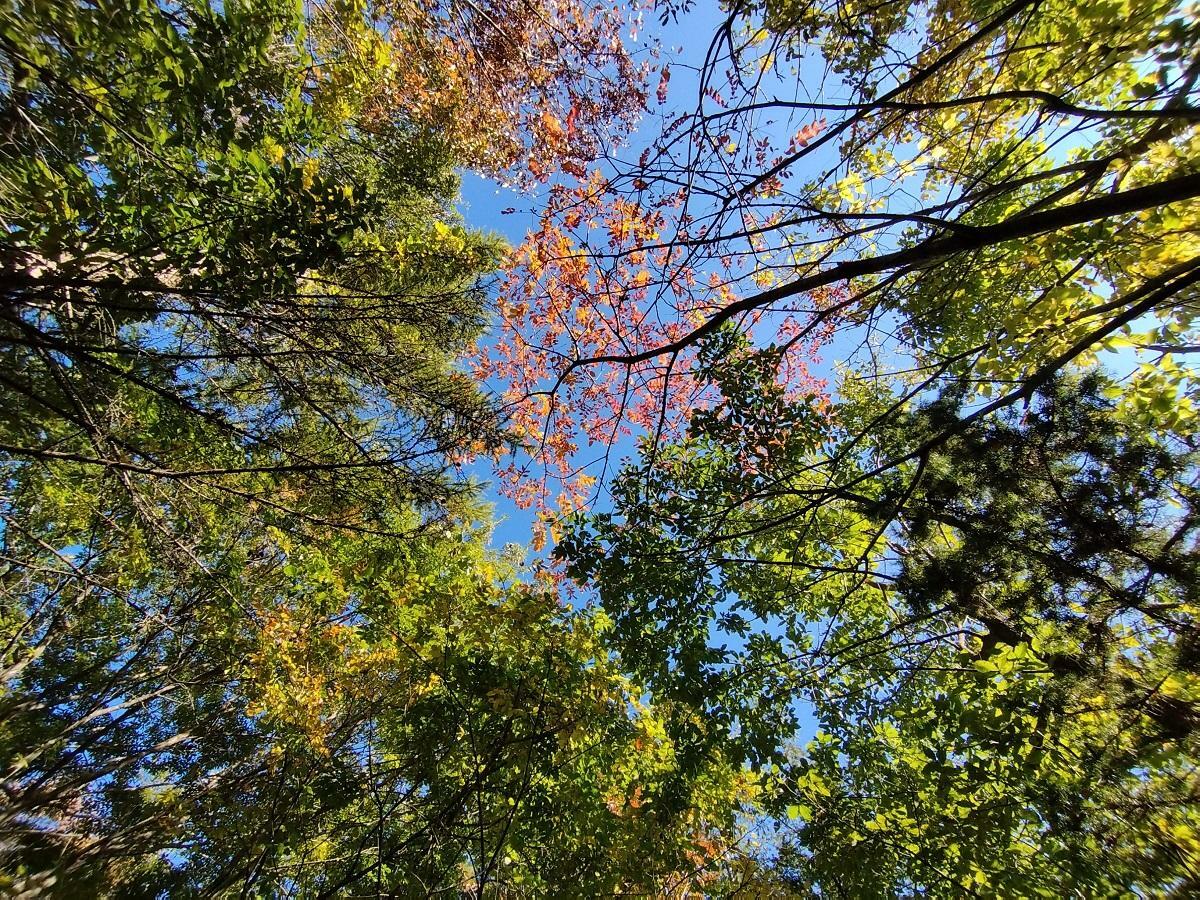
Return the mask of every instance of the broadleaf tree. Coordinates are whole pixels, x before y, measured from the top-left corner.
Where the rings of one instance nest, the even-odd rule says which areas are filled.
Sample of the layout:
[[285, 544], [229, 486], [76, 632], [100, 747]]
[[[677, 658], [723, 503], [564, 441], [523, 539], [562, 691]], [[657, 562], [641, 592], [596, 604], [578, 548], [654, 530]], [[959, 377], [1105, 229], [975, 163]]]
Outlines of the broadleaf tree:
[[[615, 668], [597, 642], [603, 616], [571, 615], [519, 563], [485, 548], [490, 531], [460, 462], [509, 440], [497, 409], [455, 363], [484, 322], [484, 279], [501, 250], [496, 240], [466, 228], [454, 211], [460, 146], [428, 117], [366, 106], [355, 89], [393, 83], [386, 56], [361, 66], [374, 38], [362, 33], [360, 7], [213, 3], [10, 3], [0, 16], [3, 86], [3, 439], [0, 743], [4, 798], [0, 818], [2, 890], [20, 895], [88, 896], [426, 894], [445, 890], [487, 896], [581, 884], [597, 892], [691, 889], [725, 864], [739, 809], [756, 791], [756, 780], [716, 756], [683, 769], [641, 690]], [[360, 39], [347, 50], [332, 35]]]

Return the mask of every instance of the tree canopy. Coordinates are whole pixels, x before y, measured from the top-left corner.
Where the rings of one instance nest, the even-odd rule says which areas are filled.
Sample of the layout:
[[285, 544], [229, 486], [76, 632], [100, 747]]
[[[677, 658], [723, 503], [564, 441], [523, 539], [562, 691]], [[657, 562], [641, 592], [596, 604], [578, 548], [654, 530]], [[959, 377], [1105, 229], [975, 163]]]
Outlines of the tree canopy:
[[[1200, 646], [1196, 323], [1200, 302], [1200, 25], [1179, 0], [852, 3], [531, 1], [4, 0], [0, 31], [0, 892], [18, 897], [915, 897], [1185, 897], [1200, 891]], [[477, 221], [459, 198], [463, 176], [490, 178], [514, 206]], [[507, 213], [529, 213], [530, 230], [508, 242], [492, 231]]]

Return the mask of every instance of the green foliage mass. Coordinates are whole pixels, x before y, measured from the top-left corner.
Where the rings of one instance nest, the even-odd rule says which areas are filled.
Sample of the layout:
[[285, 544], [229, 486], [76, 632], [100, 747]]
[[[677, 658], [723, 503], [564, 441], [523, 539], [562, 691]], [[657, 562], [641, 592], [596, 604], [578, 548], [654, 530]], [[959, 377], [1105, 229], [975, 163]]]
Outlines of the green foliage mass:
[[6, 142], [2, 159], [5, 293], [3, 378], [6, 452], [17, 458], [86, 458], [123, 472], [164, 476], [246, 470], [338, 473], [369, 466], [404, 470], [407, 490], [429, 499], [444, 491], [438, 458], [468, 434], [493, 447], [499, 436], [491, 412], [449, 361], [483, 326], [479, 278], [496, 261], [496, 243], [460, 227], [450, 208], [457, 184], [436, 141], [400, 121], [371, 135], [323, 114], [308, 71], [318, 63], [304, 50], [305, 21], [297, 4], [185, 4], [172, 8], [149, 2], [98, 6], [55, 3], [15, 4], [3, 14]]
[[[1110, 384], [1100, 375], [1053, 379], [1024, 408], [973, 420], [960, 386], [865, 431], [860, 426], [896, 404], [886, 392], [848, 382], [832, 428], [818, 424], [809, 398], [787, 398], [773, 380], [773, 351], [756, 351], [729, 329], [713, 341], [711, 374], [726, 400], [694, 417], [686, 441], [647, 451], [618, 478], [614, 512], [581, 517], [559, 549], [574, 577], [593, 582], [617, 627], [605, 636], [623, 664], [661, 696], [698, 713], [672, 723], [679, 745], [718, 751], [765, 773], [764, 807], [780, 818], [773, 866], [796, 891], [843, 896], [958, 896], [975, 891], [1003, 896], [1155, 896], [1192, 884], [1199, 823], [1192, 803], [1200, 724], [1197, 663], [1196, 458], [1192, 440], [1167, 432], [1147, 433], [1105, 397]], [[766, 408], [769, 422], [792, 423], [773, 444], [765, 440], [754, 410]]]
[[0, 9], [0, 219], [0, 467], [0, 792], [0, 892], [29, 896], [312, 896], [547, 895], [567, 885], [598, 895], [692, 883], [754, 785], [718, 756], [683, 766], [641, 690], [617, 671], [598, 642], [603, 617], [570, 613], [516, 561], [486, 550], [490, 531], [458, 464], [466, 452], [489, 452], [507, 441], [497, 412], [455, 362], [483, 326], [485, 282], [501, 247], [462, 225], [453, 210], [458, 181], [441, 141], [402, 117], [365, 128], [339, 96], [338, 60], [315, 58], [311, 31], [355, 10], [332, 6], [315, 25], [297, 2], [31, 2]]

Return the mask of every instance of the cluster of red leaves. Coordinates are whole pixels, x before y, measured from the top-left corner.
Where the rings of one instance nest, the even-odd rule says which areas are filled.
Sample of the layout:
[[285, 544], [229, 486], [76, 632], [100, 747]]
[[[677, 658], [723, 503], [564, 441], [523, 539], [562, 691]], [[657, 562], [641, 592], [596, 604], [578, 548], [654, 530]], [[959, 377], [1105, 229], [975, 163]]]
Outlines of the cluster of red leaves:
[[[701, 256], [703, 272], [690, 251], [689, 220], [678, 191], [648, 205], [593, 171], [586, 179], [551, 186], [538, 226], [507, 259], [498, 302], [498, 334], [475, 351], [475, 376], [500, 388], [513, 428], [526, 442], [529, 455], [502, 461], [502, 487], [521, 507], [536, 507], [544, 525], [534, 544], [541, 545], [557, 516], [587, 504], [596, 480], [607, 472], [610, 451], [621, 439], [635, 434], [663, 440], [680, 435], [694, 410], [719, 401], [719, 397], [697, 369], [698, 343], [672, 351], [652, 353], [686, 336], [716, 311], [736, 301], [748, 260], [758, 253]], [[769, 311], [758, 311], [741, 320], [740, 327], [786, 347], [780, 358], [778, 377], [791, 394], [811, 394], [823, 389], [807, 370], [825, 331], [798, 339], [795, 321]]]
[[[526, 440], [530, 457], [501, 459], [503, 486], [519, 505], [538, 508], [543, 524], [536, 546], [559, 514], [584, 506], [614, 447], [634, 434], [669, 440], [687, 424], [691, 410], [715, 401], [708, 383], [697, 376], [695, 343], [673, 352], [651, 352], [680, 340], [716, 312], [774, 277], [761, 263], [769, 248], [753, 231], [773, 226], [772, 215], [744, 214], [740, 250], [721, 238], [698, 254], [711, 235], [688, 211], [689, 196], [677, 179], [659, 177], [647, 150], [633, 175], [612, 183], [590, 168], [646, 114], [652, 68], [630, 48], [642, 16], [657, 0], [626, 0], [618, 4], [579, 0], [352, 0], [351, 18], [331, 16], [322, 40], [325, 57], [342, 60], [332, 97], [358, 113], [362, 127], [397, 119], [442, 136], [465, 166], [524, 189], [551, 183], [538, 227], [508, 258], [498, 307], [499, 333], [477, 351], [474, 374], [502, 392], [514, 430]], [[681, 138], [720, 158], [714, 171], [724, 171], [740, 143], [723, 134], [714, 146], [706, 128], [679, 128], [668, 122], [654, 147], [665, 154], [669, 143]], [[779, 375], [803, 391], [812, 387], [804, 359], [819, 342], [815, 334], [789, 345]], [[766, 341], [774, 340], [778, 314], [761, 310], [738, 321], [751, 331], [765, 317]], [[654, 94], [659, 106], [667, 101], [671, 71], [662, 64]], [[792, 140], [801, 144], [820, 132], [824, 123], [813, 122]], [[756, 138], [752, 151], [760, 164], [769, 153], [770, 141]], [[770, 197], [783, 183], [780, 178], [759, 187], [756, 197]], [[658, 48], [649, 44], [645, 56], [655, 59]]]
[[[512, 427], [526, 440], [532, 456], [526, 461], [509, 460], [503, 471], [504, 484], [518, 504], [548, 510], [554, 497], [560, 512], [583, 504], [596, 477], [582, 470], [577, 454], [582, 446], [608, 448], [634, 430], [677, 429], [690, 403], [697, 402], [695, 382], [683, 360], [652, 359], [630, 365], [605, 363], [572, 367], [572, 363], [585, 358], [638, 353], [675, 339], [700, 320], [697, 310], [689, 309], [696, 279], [687, 267], [673, 272], [673, 307], [669, 318], [655, 314], [662, 274], [682, 252], [661, 243], [666, 212], [642, 208], [635, 200], [612, 194], [598, 171], [573, 186], [553, 185], [538, 228], [508, 257], [498, 305], [499, 320], [496, 341], [477, 350], [476, 376], [507, 387], [502, 396], [509, 409]], [[604, 240], [604, 247], [592, 248], [592, 240]]]
[[[585, 0], [481, 0], [467, 5], [446, 0], [358, 0], [366, 28], [355, 35], [332, 29], [334, 55], [343, 32], [346, 57], [366, 59], [369, 76], [348, 79], [342, 90], [353, 93], [365, 128], [376, 118], [399, 118], [446, 137], [457, 157], [469, 168], [526, 189], [552, 180], [538, 226], [508, 257], [498, 304], [498, 333], [475, 351], [474, 375], [502, 392], [513, 431], [524, 439], [529, 454], [500, 459], [502, 487], [520, 506], [537, 508], [543, 525], [533, 544], [542, 543], [558, 515], [585, 505], [615, 446], [632, 435], [671, 440], [687, 425], [692, 410], [720, 401], [709, 382], [697, 376], [697, 344], [657, 354], [748, 292], [765, 287], [772, 276], [761, 264], [768, 247], [753, 231], [773, 226], [772, 216], [743, 215], [741, 248], [730, 249], [722, 238], [709, 244], [711, 233], [688, 212], [688, 193], [656, 175], [647, 150], [633, 174], [613, 183], [591, 168], [607, 149], [629, 133], [647, 109], [650, 64], [636, 61], [627, 41], [655, 0], [592, 4]], [[738, 320], [760, 342], [788, 343], [779, 363], [779, 380], [800, 394], [820, 390], [806, 368], [824, 333], [789, 333], [778, 311], [759, 310]], [[680, 136], [725, 158], [736, 144], [723, 135], [711, 149], [680, 121], [665, 124], [656, 146], [660, 151]], [[792, 138], [791, 152], [821, 132], [825, 123], [813, 121]], [[662, 65], [654, 95], [660, 105], [666, 102], [672, 73]], [[760, 186], [755, 196], [770, 198], [783, 184], [778, 177]], [[767, 157], [769, 140], [754, 142], [756, 163]], [[386, 34], [387, 53], [376, 53], [377, 36]]]

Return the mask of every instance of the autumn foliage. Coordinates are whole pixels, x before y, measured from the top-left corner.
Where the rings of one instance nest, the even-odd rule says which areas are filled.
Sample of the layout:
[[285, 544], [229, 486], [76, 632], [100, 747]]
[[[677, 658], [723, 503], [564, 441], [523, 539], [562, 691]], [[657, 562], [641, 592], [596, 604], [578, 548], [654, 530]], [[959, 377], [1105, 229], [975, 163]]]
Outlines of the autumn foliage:
[[[504, 404], [529, 453], [508, 459], [502, 471], [505, 488], [520, 505], [539, 507], [546, 522], [587, 503], [593, 486], [607, 469], [609, 449], [635, 434], [661, 439], [678, 435], [694, 411], [719, 401], [719, 394], [699, 377], [698, 344], [680, 341], [717, 311], [735, 302], [745, 287], [772, 283], [774, 276], [761, 268], [760, 249], [753, 243], [697, 252], [693, 235], [705, 233], [687, 209], [683, 191], [656, 195], [640, 177], [611, 178], [594, 168], [587, 177], [553, 184], [535, 230], [505, 259], [497, 309], [496, 337], [476, 350], [475, 375], [503, 387]], [[808, 369], [836, 319], [813, 320], [834, 306], [845, 290], [834, 287], [815, 292], [802, 303], [775, 310], [756, 310], [740, 322], [761, 346], [777, 349], [777, 380], [795, 395], [821, 394], [824, 385]], [[644, 153], [640, 168], [648, 167], [649, 151]]]
[[635, 124], [646, 100], [649, 64], [635, 59], [625, 37], [643, 15], [638, 2], [617, 6], [578, 0], [488, 0], [469, 4], [432, 0], [363, 0], [349, 28], [344, 15], [336, 16], [337, 26], [323, 30], [326, 52], [335, 59], [352, 61], [360, 73], [353, 84], [365, 126], [399, 116], [447, 141], [457, 159], [470, 168], [525, 187], [547, 179], [561, 168], [580, 172], [614, 140], [620, 140]]

